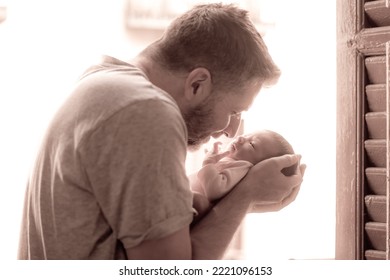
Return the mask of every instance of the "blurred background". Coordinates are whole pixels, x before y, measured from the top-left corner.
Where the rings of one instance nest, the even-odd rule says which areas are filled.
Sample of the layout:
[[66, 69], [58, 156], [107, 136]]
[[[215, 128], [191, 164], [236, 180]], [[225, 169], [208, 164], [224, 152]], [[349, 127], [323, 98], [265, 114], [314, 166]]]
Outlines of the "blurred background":
[[[300, 194], [294, 203], [277, 213], [248, 214], [235, 241], [229, 258], [256, 259], [333, 259], [335, 249], [335, 171], [336, 113], [336, 1], [286, 0], [228, 1], [126, 0], [0, 0], [0, 188], [0, 219], [1, 223], [0, 260], [12, 260], [16, 258], [25, 186], [38, 147], [46, 127], [57, 109], [70, 92], [85, 68], [98, 61], [103, 53], [128, 61], [147, 45], [158, 38], [171, 19], [198, 3], [211, 2], [234, 3], [250, 11], [252, 19], [262, 33], [272, 55], [282, 71], [281, 79], [275, 87], [262, 90], [249, 112], [245, 114], [244, 132], [262, 129], [275, 130], [284, 136], [303, 157], [302, 161], [308, 166]], [[188, 159], [188, 173], [200, 166], [201, 151], [197, 154], [191, 154]]]

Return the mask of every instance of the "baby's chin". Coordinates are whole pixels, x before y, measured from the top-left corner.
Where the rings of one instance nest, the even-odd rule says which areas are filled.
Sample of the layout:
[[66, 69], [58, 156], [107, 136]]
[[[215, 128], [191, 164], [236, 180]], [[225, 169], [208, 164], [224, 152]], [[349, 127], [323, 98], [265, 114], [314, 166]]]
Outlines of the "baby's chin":
[[232, 143], [227, 146], [227, 150], [231, 152], [229, 153], [234, 153], [236, 151], [236, 147], [235, 147], [234, 143]]

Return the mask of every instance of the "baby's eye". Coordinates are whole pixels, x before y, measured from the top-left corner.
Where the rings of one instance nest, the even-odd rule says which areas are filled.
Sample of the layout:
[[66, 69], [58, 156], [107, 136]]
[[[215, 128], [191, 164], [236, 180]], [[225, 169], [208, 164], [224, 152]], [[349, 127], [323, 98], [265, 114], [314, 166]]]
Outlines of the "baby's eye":
[[250, 145], [254, 148], [255, 148], [254, 144], [251, 140]]

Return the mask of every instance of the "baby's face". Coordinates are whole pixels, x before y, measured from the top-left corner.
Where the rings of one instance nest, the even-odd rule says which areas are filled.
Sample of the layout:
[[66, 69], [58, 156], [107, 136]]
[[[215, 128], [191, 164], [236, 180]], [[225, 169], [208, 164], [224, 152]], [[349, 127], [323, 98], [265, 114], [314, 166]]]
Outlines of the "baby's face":
[[267, 131], [263, 131], [258, 133], [250, 135], [244, 136], [240, 136], [234, 141], [230, 144], [229, 148], [230, 152], [229, 157], [230, 157], [236, 160], [243, 160], [251, 162], [253, 165], [263, 160], [274, 156], [279, 153], [278, 146], [275, 140], [271, 134]]

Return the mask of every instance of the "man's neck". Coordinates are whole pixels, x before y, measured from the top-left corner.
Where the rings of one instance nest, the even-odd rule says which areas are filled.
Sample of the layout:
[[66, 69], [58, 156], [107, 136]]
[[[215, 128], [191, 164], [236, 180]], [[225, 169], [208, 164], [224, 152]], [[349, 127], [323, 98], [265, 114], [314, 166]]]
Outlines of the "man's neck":
[[177, 74], [175, 74], [171, 71], [162, 66], [158, 63], [155, 62], [150, 58], [142, 54], [141, 54], [131, 61], [132, 64], [140, 69], [147, 77], [151, 83], [157, 87], [162, 89], [173, 97], [177, 103], [180, 108], [183, 96], [185, 77], [181, 77]]

